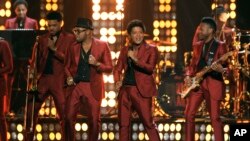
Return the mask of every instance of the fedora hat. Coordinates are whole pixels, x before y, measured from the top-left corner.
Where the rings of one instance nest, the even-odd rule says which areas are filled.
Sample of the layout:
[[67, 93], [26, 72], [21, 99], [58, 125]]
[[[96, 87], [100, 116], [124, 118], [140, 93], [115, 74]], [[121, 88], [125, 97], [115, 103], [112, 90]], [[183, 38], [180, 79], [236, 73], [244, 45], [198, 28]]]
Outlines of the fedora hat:
[[79, 18], [78, 17], [77, 22], [75, 26], [76, 27], [80, 27], [93, 30], [93, 28], [92, 21], [90, 19], [86, 18]]

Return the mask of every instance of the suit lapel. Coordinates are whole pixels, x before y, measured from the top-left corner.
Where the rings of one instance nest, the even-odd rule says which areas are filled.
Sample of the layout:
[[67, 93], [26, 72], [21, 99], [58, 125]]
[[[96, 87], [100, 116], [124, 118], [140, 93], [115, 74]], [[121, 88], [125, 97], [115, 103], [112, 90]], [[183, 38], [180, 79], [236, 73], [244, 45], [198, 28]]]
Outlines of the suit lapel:
[[64, 39], [64, 32], [62, 30], [61, 33], [59, 36], [58, 40], [56, 42], [56, 46], [57, 50], [60, 50], [60, 48], [58, 47], [63, 46], [61, 45], [66, 42], [63, 42]]
[[145, 52], [148, 48], [148, 47], [144, 42], [139, 48], [137, 55], [138, 59], [142, 58], [143, 57]]

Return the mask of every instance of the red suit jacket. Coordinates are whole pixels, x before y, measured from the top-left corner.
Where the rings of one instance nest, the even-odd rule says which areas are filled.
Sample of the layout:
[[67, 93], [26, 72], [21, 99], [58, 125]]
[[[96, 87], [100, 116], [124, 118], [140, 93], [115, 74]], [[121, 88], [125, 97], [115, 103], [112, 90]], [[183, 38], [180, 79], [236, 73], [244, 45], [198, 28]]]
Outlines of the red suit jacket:
[[[38, 30], [38, 24], [36, 20], [28, 17], [27, 18], [26, 16], [25, 21], [24, 29], [31, 29]], [[5, 29], [17, 29], [18, 27], [17, 21], [15, 20], [17, 20], [16, 16], [15, 18], [7, 19], [5, 23]]]
[[[59, 76], [56, 78], [60, 79], [59, 81], [62, 79], [64, 79], [64, 64], [65, 54], [67, 50], [68, 47], [71, 47], [75, 39], [73, 35], [65, 32], [63, 31], [61, 31], [61, 32], [58, 39], [57, 38], [56, 46], [57, 50], [55, 52], [55, 59], [53, 59], [53, 71], [55, 72], [53, 75]], [[34, 52], [36, 48], [38, 53], [37, 56], [37, 65], [38, 81], [44, 71], [46, 64], [49, 49], [48, 46], [48, 39], [50, 36], [50, 34], [48, 33], [44, 35], [43, 35], [40, 37], [39, 38], [38, 45], [37, 43], [35, 47], [34, 45], [33, 51], [32, 62], [34, 62], [35, 58], [34, 56], [35, 52]], [[62, 80], [63, 81], [65, 80]]]
[[[94, 38], [92, 38], [91, 54], [95, 57], [97, 61], [101, 63], [100, 67], [91, 66], [90, 71], [90, 82], [91, 90], [93, 95], [96, 100], [101, 100], [104, 96], [104, 90], [103, 73], [111, 73], [113, 67], [112, 63], [111, 54], [108, 45], [104, 42]], [[68, 49], [65, 60], [65, 72], [68, 78], [69, 77], [73, 77], [75, 76], [77, 72], [81, 48], [81, 44], [76, 42], [75, 42], [73, 46]], [[73, 89], [74, 89], [74, 86], [71, 86], [67, 92], [69, 94], [71, 94]]]
[[[135, 70], [135, 78], [137, 87], [139, 91], [143, 97], [149, 97], [156, 96], [157, 94], [156, 85], [154, 79], [153, 74], [156, 64], [158, 60], [158, 52], [157, 48], [148, 44], [147, 44], [144, 42], [139, 48], [137, 56], [138, 60], [137, 65], [144, 70], [144, 72], [140, 72]], [[115, 67], [114, 74], [114, 78], [115, 82], [120, 81], [121, 79], [122, 72], [123, 70], [126, 71], [128, 66], [127, 65], [127, 61], [128, 47], [126, 46], [122, 48], [120, 54], [117, 64]]]
[[9, 72], [10, 74], [13, 68], [13, 62], [11, 53], [10, 48], [8, 42], [1, 39], [0, 40], [0, 95], [6, 95], [8, 91], [7, 86], [7, 76]]
[[[188, 68], [187, 66], [186, 75], [194, 76], [197, 72], [198, 70], [198, 64], [201, 58], [202, 50], [204, 45], [204, 41], [199, 41], [193, 45], [193, 54], [190, 66]], [[217, 60], [223, 55], [227, 52], [226, 44], [223, 42], [219, 41], [218, 47], [215, 53], [214, 57], [213, 62]], [[208, 77], [206, 78], [209, 79], [208, 85], [209, 83], [209, 87], [212, 87], [216, 89], [216, 87], [223, 85], [224, 82], [216, 80], [210, 77]], [[222, 99], [224, 95], [222, 94], [217, 93], [216, 95], [211, 95], [216, 99]], [[209, 58], [206, 58], [206, 62], [207, 60]]]

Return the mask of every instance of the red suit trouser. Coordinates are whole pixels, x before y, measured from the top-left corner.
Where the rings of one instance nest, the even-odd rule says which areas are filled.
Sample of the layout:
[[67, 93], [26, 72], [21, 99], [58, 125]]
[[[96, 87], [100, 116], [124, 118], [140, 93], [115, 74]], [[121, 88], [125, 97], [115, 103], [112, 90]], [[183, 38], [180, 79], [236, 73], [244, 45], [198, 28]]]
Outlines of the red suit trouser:
[[130, 135], [131, 131], [130, 130], [132, 107], [135, 109], [138, 114], [140, 119], [141, 119], [150, 141], [160, 141], [159, 133], [158, 133], [156, 124], [154, 123], [152, 113], [152, 97], [146, 98], [141, 96], [136, 86], [122, 86], [120, 92], [118, 99], [119, 101], [119, 109], [118, 113], [119, 119], [119, 140], [122, 141], [127, 141], [131, 140]]
[[0, 131], [1, 135], [0, 133], [1, 139], [0, 137], [1, 141], [7, 141], [7, 126], [5, 117], [4, 106], [4, 97], [0, 92]]
[[223, 92], [223, 88], [219, 87], [215, 88], [209, 88], [206, 79], [202, 82], [201, 86], [198, 91], [191, 91], [188, 97], [187, 98], [187, 103], [185, 113], [185, 117], [186, 121], [185, 126], [185, 132], [186, 138], [185, 136], [185, 141], [194, 141], [195, 139], [195, 116], [198, 109], [204, 98], [206, 102], [207, 109], [209, 113], [213, 129], [215, 138], [215, 141], [224, 141], [223, 126], [220, 117], [220, 104], [221, 100], [217, 100], [210, 96], [213, 95], [220, 94]]
[[88, 141], [97, 141], [98, 139], [100, 124], [100, 111], [101, 101], [96, 100], [93, 95], [90, 88], [90, 83], [88, 82], [79, 82], [75, 87], [73, 91], [69, 97], [67, 98], [66, 113], [66, 122], [65, 126], [66, 132], [65, 138], [66, 136], [66, 141], [75, 141], [75, 125], [77, 114], [82, 103], [83, 104], [85, 105], [87, 110], [88, 126]]
[[35, 104], [34, 113], [34, 117], [33, 119], [34, 123], [33, 127], [33, 131], [30, 132], [31, 123], [32, 103], [33, 102], [29, 102], [28, 106], [27, 121], [27, 130], [26, 141], [30, 141], [33, 139], [35, 127], [36, 125], [39, 111], [43, 103], [48, 96], [52, 96], [54, 101], [57, 112], [59, 116], [61, 127], [62, 138], [61, 140], [63, 141], [64, 139], [64, 133], [65, 133], [64, 129], [65, 125], [64, 126], [65, 112], [65, 92], [63, 88], [63, 83], [64, 81], [59, 79], [64, 79], [62, 78], [58, 78], [58, 76], [50, 75], [42, 75], [38, 83], [38, 85], [39, 99], [43, 102], [36, 102]]

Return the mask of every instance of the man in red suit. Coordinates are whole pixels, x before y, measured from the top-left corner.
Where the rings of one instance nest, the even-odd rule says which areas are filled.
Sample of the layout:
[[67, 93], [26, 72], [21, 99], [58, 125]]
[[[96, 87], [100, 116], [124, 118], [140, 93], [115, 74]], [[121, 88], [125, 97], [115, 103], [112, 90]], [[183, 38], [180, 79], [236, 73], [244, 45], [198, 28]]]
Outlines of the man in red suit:
[[12, 57], [10, 49], [8, 42], [7, 42], [0, 37], [0, 131], [1, 141], [7, 141], [7, 127], [4, 110], [4, 103], [6, 102], [4, 96], [6, 96], [8, 92], [7, 81], [7, 77], [10, 72], [11, 74], [11, 72], [13, 68], [13, 64]]
[[[152, 113], [152, 97], [157, 95], [156, 85], [154, 81], [153, 74], [158, 58], [158, 52], [157, 48], [148, 44], [144, 40], [145, 25], [139, 20], [132, 20], [127, 27], [127, 31], [130, 42], [129, 44], [121, 49], [120, 55], [114, 71], [114, 76], [116, 88], [119, 92], [118, 100], [119, 104], [118, 110], [119, 122], [119, 141], [127, 141], [131, 140], [130, 135], [130, 125], [131, 119], [132, 107], [136, 110], [144, 126], [149, 137], [149, 141], [160, 141], [160, 138], [156, 127], [157, 127], [153, 120]], [[124, 70], [124, 74], [123, 81], [121, 75]]]
[[15, 11], [16, 17], [9, 19], [6, 20], [5, 25], [5, 29], [36, 29], [37, 31], [38, 27], [38, 24], [36, 20], [31, 18], [26, 15], [27, 13], [28, 3], [24, 0], [16, 0], [13, 7], [14, 7]]
[[194, 76], [199, 71], [207, 65], [211, 65], [213, 70], [204, 76], [199, 88], [196, 90], [191, 91], [187, 99], [187, 103], [185, 111], [185, 120], [186, 118], [185, 133], [186, 137], [185, 138], [186, 141], [194, 141], [195, 133], [195, 116], [198, 109], [204, 98], [206, 100], [206, 104], [211, 120], [212, 126], [214, 131], [215, 139], [217, 141], [224, 141], [223, 126], [220, 117], [220, 103], [224, 96], [225, 89], [222, 74], [226, 72], [226, 68], [225, 68], [220, 64], [212, 63], [215, 61], [221, 57], [221, 56], [227, 52], [226, 46], [224, 42], [221, 42], [215, 39], [216, 28], [216, 23], [213, 18], [208, 17], [204, 17], [201, 21], [200, 26], [200, 34], [202, 41], [198, 42], [193, 45], [193, 55], [191, 63], [186, 73], [187, 75], [185, 82], [190, 83], [191, 81], [189, 76]]
[[[34, 116], [33, 120], [36, 123], [39, 111], [43, 102], [49, 95], [52, 96], [58, 113], [62, 129], [62, 140], [64, 140], [64, 128], [65, 106], [65, 96], [64, 85], [65, 81], [64, 64], [65, 55], [67, 48], [71, 47], [75, 39], [73, 35], [65, 32], [61, 29], [62, 21], [62, 15], [58, 12], [54, 11], [49, 13], [48, 13], [46, 17], [48, 25], [48, 33], [39, 37], [37, 44], [35, 44], [33, 51], [33, 55], [31, 63], [31, 67], [35, 65], [35, 60], [37, 60], [37, 75], [36, 77], [38, 82], [37, 87], [38, 93], [38, 99], [35, 105]], [[32, 140], [35, 131], [29, 131], [31, 124], [31, 103], [29, 103], [28, 106], [27, 127], [27, 140]], [[33, 130], [34, 128], [36, 124], [34, 124]]]
[[86, 18], [79, 18], [76, 25], [73, 30], [77, 41], [73, 46], [69, 48], [66, 55], [65, 66], [65, 71], [67, 78], [67, 85], [69, 86], [67, 89], [67, 93], [66, 118], [66, 141], [75, 141], [75, 124], [77, 113], [81, 104], [84, 104], [88, 110], [87, 114], [88, 120], [88, 141], [97, 141], [100, 127], [100, 113], [101, 101], [104, 96], [104, 90], [103, 73], [112, 73], [112, 64], [111, 55], [108, 44], [95, 38], [92, 37], [93, 32], [92, 21]]

